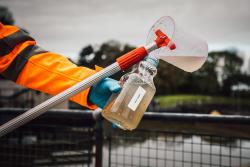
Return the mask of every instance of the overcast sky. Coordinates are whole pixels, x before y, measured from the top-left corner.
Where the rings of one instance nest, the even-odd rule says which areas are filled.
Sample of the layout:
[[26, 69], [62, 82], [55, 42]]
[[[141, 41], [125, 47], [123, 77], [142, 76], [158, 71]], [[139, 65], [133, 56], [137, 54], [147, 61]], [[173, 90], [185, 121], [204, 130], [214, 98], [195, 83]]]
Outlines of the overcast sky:
[[7, 6], [14, 15], [17, 25], [27, 29], [40, 45], [49, 50], [74, 58], [78, 55], [82, 47], [88, 44], [98, 44], [111, 39], [115, 39], [125, 43], [136, 45], [144, 45], [147, 33], [152, 24], [160, 17], [168, 15], [173, 17], [177, 24], [187, 31], [191, 32], [204, 39], [208, 42], [210, 50], [236, 47], [248, 55], [250, 55], [250, 1], [248, 0], [150, 0], [93, 0], [0, 0], [0, 5]]

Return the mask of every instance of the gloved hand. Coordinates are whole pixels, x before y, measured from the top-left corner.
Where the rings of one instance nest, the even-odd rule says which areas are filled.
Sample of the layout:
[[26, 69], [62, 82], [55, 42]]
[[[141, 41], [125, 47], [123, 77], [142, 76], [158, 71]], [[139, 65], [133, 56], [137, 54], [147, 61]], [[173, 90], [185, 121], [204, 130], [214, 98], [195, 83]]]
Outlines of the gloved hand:
[[88, 98], [89, 102], [94, 104], [103, 109], [105, 106], [108, 100], [112, 94], [113, 93], [118, 93], [121, 89], [121, 87], [118, 81], [115, 80], [110, 78], [106, 78], [104, 79], [95, 85], [91, 87], [91, 89]]

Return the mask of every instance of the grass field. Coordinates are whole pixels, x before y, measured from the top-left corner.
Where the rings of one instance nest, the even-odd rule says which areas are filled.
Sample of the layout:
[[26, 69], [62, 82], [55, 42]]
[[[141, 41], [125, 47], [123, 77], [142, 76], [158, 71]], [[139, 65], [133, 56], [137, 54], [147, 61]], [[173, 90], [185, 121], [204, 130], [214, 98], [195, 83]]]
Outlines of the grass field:
[[211, 96], [201, 95], [168, 95], [164, 96], [160, 96], [156, 97], [156, 98], [159, 103], [161, 107], [174, 107], [178, 105], [187, 104], [185, 105], [192, 104], [229, 104], [235, 104], [250, 105], [250, 100], [248, 99], [243, 99], [228, 97]]

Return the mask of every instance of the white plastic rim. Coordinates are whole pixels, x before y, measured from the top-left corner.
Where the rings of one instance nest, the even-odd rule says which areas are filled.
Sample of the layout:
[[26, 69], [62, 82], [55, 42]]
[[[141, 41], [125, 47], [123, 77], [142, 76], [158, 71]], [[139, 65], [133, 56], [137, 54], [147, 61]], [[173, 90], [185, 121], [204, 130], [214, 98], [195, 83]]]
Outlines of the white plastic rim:
[[158, 28], [159, 29], [169, 37], [172, 42], [176, 45], [176, 49], [172, 50], [169, 49], [169, 47], [162, 47], [151, 52], [150, 55], [154, 56], [159, 59], [163, 60], [183, 70], [188, 72], [192, 72], [197, 70], [203, 65], [206, 60], [208, 53], [208, 48], [207, 43], [200, 39], [182, 30], [177, 26], [172, 18], [168, 16], [165, 16], [161, 18], [151, 27], [147, 39], [147, 44], [154, 42], [156, 38], [155, 32]]

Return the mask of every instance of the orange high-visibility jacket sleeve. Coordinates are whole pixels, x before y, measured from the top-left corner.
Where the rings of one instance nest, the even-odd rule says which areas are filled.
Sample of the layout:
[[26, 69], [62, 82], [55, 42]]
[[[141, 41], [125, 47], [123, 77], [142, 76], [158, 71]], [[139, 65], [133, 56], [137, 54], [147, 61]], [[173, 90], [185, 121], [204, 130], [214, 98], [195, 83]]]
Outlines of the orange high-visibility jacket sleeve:
[[[79, 82], [91, 75], [93, 75], [96, 71], [85, 67], [81, 67], [77, 66], [71, 62], [66, 58], [57, 54], [47, 51], [43, 49], [37, 45], [34, 39], [18, 28], [14, 26], [4, 25], [0, 23], [0, 73], [5, 77], [21, 85], [32, 89], [41, 91], [53, 95], [57, 94]], [[93, 109], [97, 108], [97, 106], [88, 103], [88, 94], [90, 89], [87, 89], [78, 94], [69, 100], [71, 100], [83, 106]]]

